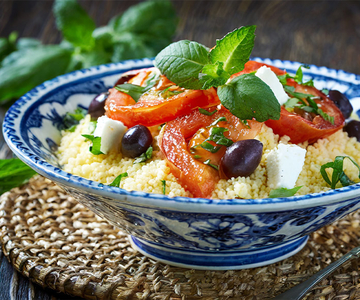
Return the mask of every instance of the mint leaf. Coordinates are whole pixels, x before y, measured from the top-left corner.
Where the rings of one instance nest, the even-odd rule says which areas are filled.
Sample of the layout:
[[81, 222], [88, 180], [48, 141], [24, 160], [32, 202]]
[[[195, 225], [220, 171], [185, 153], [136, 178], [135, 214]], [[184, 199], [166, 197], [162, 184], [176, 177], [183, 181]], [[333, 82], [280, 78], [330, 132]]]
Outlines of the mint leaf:
[[212, 87], [217, 87], [221, 85], [225, 84], [230, 77], [229, 73], [223, 70], [223, 63], [221, 62], [216, 62], [215, 64], [211, 64], [205, 65], [200, 74], [199, 74], [201, 82], [203, 83], [202, 89], [208, 89]]
[[61, 31], [65, 39], [74, 45], [84, 49], [88, 50], [92, 48], [94, 44], [94, 39], [92, 33], [96, 26], [93, 20], [89, 16], [85, 10], [80, 6], [76, 0], [55, 0], [53, 8], [53, 12], [55, 16], [57, 28]]
[[144, 86], [135, 85], [130, 83], [126, 83], [115, 86], [115, 89], [129, 95], [136, 101], [137, 103], [142, 94], [143, 94], [149, 90], [158, 83], [160, 76], [157, 72], [153, 72], [146, 81]]
[[212, 153], [214, 153], [218, 152], [221, 148], [221, 146], [214, 146], [206, 141], [205, 141], [200, 144], [201, 148], [202, 148]]
[[202, 108], [198, 108], [199, 112], [205, 115], [211, 116], [218, 111], [217, 110], [216, 108], [214, 111], [210, 112]]
[[269, 119], [279, 120], [280, 116], [280, 104], [267, 84], [253, 74], [243, 74], [243, 75], [236, 77], [225, 85], [219, 87], [217, 91], [222, 104], [233, 114], [242, 120], [251, 120], [254, 118], [259, 122], [263, 122]]
[[162, 186], [163, 191], [162, 189], [162, 191], [165, 196], [166, 192], [166, 180], [161, 180]]
[[251, 53], [254, 46], [255, 33], [256, 25], [246, 26], [236, 29], [232, 32], [228, 33], [225, 37], [220, 40], [217, 40], [215, 48], [210, 52], [210, 60], [212, 63], [221, 62], [224, 64], [224, 70], [231, 75], [240, 71], [244, 69], [244, 65], [249, 59]]
[[184, 92], [184, 90], [170, 90], [170, 88], [174, 86], [170, 86], [170, 87], [169, 87], [165, 89], [160, 93], [163, 98], [166, 99], [176, 95], [180, 94]]
[[[33, 47], [24, 50], [16, 51], [12, 53], [4, 59], [2, 66], [0, 69], [0, 101], [19, 97], [38, 85], [46, 81], [64, 73], [67, 68], [71, 58], [71, 51], [56, 45], [48, 45], [46, 46]], [[5, 60], [7, 61], [5, 65]]]
[[292, 196], [296, 194], [296, 192], [303, 186], [299, 186], [291, 189], [284, 188], [280, 188], [276, 189], [270, 191], [269, 196], [271, 198], [292, 197], [290, 196]]
[[285, 103], [284, 104], [285, 108], [288, 109], [294, 108], [299, 103], [299, 99], [297, 98], [289, 98], [287, 102]]
[[199, 78], [199, 75], [205, 65], [209, 64], [208, 49], [199, 43], [186, 40], [182, 40], [171, 44], [160, 52], [156, 57], [154, 64], [169, 80], [177, 84], [178, 86], [189, 89], [201, 89], [203, 85]]
[[[335, 189], [337, 182], [338, 184], [339, 180], [343, 187], [356, 183], [351, 180], [348, 177], [343, 170], [343, 162], [345, 158], [347, 158], [358, 168], [359, 172], [359, 179], [360, 177], [360, 167], [351, 157], [347, 156], [336, 156], [334, 162], [330, 162], [325, 164], [321, 166], [320, 171], [321, 174], [324, 180], [330, 185], [332, 189]], [[331, 180], [330, 180], [326, 171], [327, 168], [332, 168], [333, 170], [332, 176]]]
[[142, 153], [139, 157], [134, 160], [133, 164], [141, 163], [146, 161], [152, 158], [153, 148], [151, 145], [146, 151], [147, 152]]
[[210, 159], [207, 160], [203, 162], [205, 165], [208, 165], [217, 170], [219, 170], [218, 166], [215, 165], [211, 163]]
[[0, 182], [1, 180], [0, 189], [0, 195], [13, 188], [21, 185], [26, 183], [32, 176], [36, 174], [36, 172], [24, 163], [18, 158], [14, 158], [12, 159], [6, 159], [0, 160]]
[[115, 178], [112, 183], [109, 184], [109, 186], [120, 187], [120, 183], [122, 179], [123, 178], [128, 176], [128, 174], [129, 173], [125, 172], [123, 173], [122, 173]]
[[67, 112], [64, 117], [63, 120], [64, 127], [70, 131], [73, 132], [78, 124], [79, 124], [79, 121], [83, 119], [87, 114], [87, 110], [84, 109], [80, 107], [79, 107], [74, 111], [76, 112], [72, 113]]
[[89, 147], [89, 151], [94, 155], [96, 155], [105, 154], [100, 151], [101, 147], [101, 137], [94, 137], [93, 135], [87, 134], [82, 134], [82, 136], [89, 140], [93, 143], [92, 146]]

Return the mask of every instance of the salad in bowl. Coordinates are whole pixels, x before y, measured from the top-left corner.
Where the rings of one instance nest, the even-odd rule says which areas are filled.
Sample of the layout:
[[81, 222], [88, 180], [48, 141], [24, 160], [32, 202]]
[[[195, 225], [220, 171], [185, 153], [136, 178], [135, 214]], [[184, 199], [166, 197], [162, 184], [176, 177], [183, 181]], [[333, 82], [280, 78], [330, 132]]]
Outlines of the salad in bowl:
[[87, 207], [128, 233], [135, 248], [149, 256], [174, 265], [203, 269], [235, 269], [259, 266], [283, 259], [297, 252], [305, 245], [308, 234], [360, 207], [359, 178], [360, 147], [357, 120], [347, 121], [349, 117], [356, 119], [356, 98], [360, 97], [358, 75], [292, 62], [257, 58], [249, 61], [254, 42], [255, 25], [234, 30], [217, 42], [213, 50], [193, 41], [179, 41], [162, 50], [154, 60], [127, 61], [74, 72], [45, 83], [22, 97], [8, 112], [4, 124], [4, 137], [18, 157], [41, 174], [56, 182]]

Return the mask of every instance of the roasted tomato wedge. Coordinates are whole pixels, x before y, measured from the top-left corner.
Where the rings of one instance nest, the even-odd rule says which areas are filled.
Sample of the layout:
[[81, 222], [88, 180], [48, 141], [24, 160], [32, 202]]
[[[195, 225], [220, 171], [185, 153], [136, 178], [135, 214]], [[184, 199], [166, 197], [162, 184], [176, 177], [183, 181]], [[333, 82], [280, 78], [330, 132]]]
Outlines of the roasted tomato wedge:
[[[265, 122], [266, 125], [272, 128], [275, 133], [281, 136], [285, 135], [289, 136], [292, 143], [299, 143], [307, 141], [310, 143], [315, 143], [319, 138], [324, 138], [341, 129], [344, 125], [345, 120], [342, 113], [336, 106], [325, 94], [313, 87], [301, 85], [297, 83], [292, 79], [288, 77], [287, 81], [287, 85], [295, 87], [295, 92], [309, 94], [315, 96], [314, 100], [320, 109], [329, 116], [334, 118], [333, 124], [330, 122], [325, 120], [322, 116], [315, 114], [311, 114], [298, 109], [291, 112], [286, 110], [284, 106], [281, 107], [281, 114], [279, 120], [269, 120]], [[286, 72], [275, 67], [253, 61], [249, 61], [242, 72], [235, 74], [237, 76], [255, 71], [263, 65], [269, 66], [276, 75], [284, 75]]]
[[[160, 76], [160, 80], [158, 84], [146, 93], [142, 95], [137, 103], [129, 101], [130, 96], [119, 91], [111, 89], [109, 96], [106, 101], [105, 107], [107, 116], [113, 119], [121, 121], [129, 127], [139, 124], [146, 126], [151, 126], [164, 123], [186, 114], [190, 113], [193, 109], [210, 107], [221, 103], [214, 88], [207, 90], [186, 90], [178, 87], [164, 76]], [[139, 74], [132, 78], [129, 82], [134, 84], [143, 85], [146, 81], [146, 77], [150, 74], [149, 70], [142, 70]]]
[[[233, 115], [225, 108], [221, 106], [217, 112], [210, 116], [202, 114], [197, 110], [192, 111], [191, 113], [180, 117], [167, 123], [164, 128], [159, 140], [159, 145], [162, 152], [166, 158], [172, 172], [185, 187], [192, 193], [194, 197], [210, 197], [213, 190], [220, 177], [218, 171], [214, 168], [202, 162], [210, 158], [211, 163], [217, 164], [224, 152], [221, 148], [217, 153], [212, 153], [202, 149], [194, 152], [189, 148], [193, 148], [197, 143], [201, 143], [208, 137], [209, 127], [212, 123], [222, 117], [226, 117], [226, 122], [220, 122], [214, 126], [224, 127], [229, 130], [226, 132], [226, 136], [234, 141], [254, 138], [261, 129], [262, 124], [255, 121], [249, 121], [249, 127], [245, 126], [238, 118]], [[202, 156], [197, 160], [196, 155]], [[213, 111], [215, 107], [208, 110]]]

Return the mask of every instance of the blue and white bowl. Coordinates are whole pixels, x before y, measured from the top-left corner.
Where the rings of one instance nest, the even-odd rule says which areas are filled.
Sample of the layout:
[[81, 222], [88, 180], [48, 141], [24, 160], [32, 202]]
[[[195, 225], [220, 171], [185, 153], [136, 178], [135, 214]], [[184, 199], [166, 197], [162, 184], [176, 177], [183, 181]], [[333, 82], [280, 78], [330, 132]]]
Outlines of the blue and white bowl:
[[[18, 157], [40, 174], [54, 181], [88, 208], [129, 234], [134, 247], [145, 255], [170, 264], [189, 268], [218, 270], [256, 267], [276, 262], [295, 254], [305, 245], [310, 233], [344, 216], [360, 207], [360, 184], [320, 193], [286, 198], [216, 200], [180, 197], [171, 198], [164, 195], [125, 190], [108, 186], [73, 175], [63, 171], [54, 152], [59, 141], [63, 115], [70, 111], [74, 111], [78, 105], [87, 108], [94, 96], [113, 86], [120, 74], [128, 70], [152, 66], [152, 59], [126, 61], [116, 64], [104, 65], [74, 72], [48, 81], [32, 90], [18, 100], [7, 112], [3, 126], [4, 137], [10, 147]], [[318, 88], [336, 89], [346, 94], [358, 110], [360, 101], [360, 76], [340, 71], [311, 65], [309, 70], [304, 71], [305, 75], [313, 78]], [[256, 60], [277, 66], [292, 72], [296, 71], [301, 63], [257, 58]]]

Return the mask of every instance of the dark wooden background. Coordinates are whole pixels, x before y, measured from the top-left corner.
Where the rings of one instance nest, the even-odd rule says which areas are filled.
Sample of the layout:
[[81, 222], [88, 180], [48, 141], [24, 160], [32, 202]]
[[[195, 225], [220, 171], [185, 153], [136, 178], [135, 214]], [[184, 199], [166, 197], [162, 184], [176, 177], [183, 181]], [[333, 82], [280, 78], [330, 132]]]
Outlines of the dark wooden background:
[[[243, 1], [237, 0], [223, 1], [216, 0], [210, 1], [188, 1], [172, 0], [177, 11], [179, 19], [178, 30], [173, 40], [186, 39], [195, 40], [210, 47], [214, 45], [216, 38], [220, 38], [230, 31], [243, 25], [257, 25], [256, 40], [253, 56], [268, 57], [273, 59], [292, 60], [315, 65], [344, 70], [353, 73], [360, 74], [360, 1], [257, 1], [251, 0]], [[49, 0], [35, 1], [31, 0], [23, 1], [0, 0], [0, 36], [7, 36], [13, 31], [17, 31], [20, 37], [33, 37], [41, 39], [46, 44], [57, 43], [61, 41], [61, 35], [56, 29], [55, 22], [51, 12], [53, 1]], [[71, 298], [69, 296], [57, 294], [32, 285], [26, 278], [16, 272], [0, 251], [0, 299], [45, 299], [62, 300]], [[111, 17], [120, 13], [133, 4], [140, 1], [82, 0], [80, 2], [96, 22], [97, 26], [105, 25]], [[0, 132], [0, 159], [11, 155], [4, 144], [2, 135]], [[0, 123], [1, 123], [7, 107], [0, 107]]]

